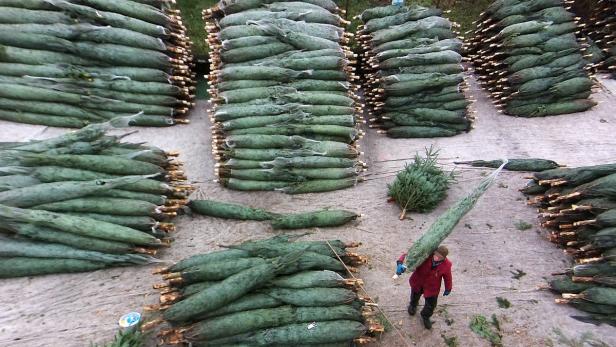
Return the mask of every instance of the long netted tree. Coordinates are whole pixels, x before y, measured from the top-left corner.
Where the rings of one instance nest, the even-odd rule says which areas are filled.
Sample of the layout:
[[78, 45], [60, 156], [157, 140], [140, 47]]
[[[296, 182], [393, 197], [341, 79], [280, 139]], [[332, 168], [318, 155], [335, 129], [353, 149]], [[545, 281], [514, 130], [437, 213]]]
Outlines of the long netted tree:
[[[405, 0], [406, 5], [415, 4], [425, 6], [432, 6], [451, 11], [447, 17], [460, 24], [462, 33], [472, 28], [472, 22], [478, 17], [479, 13], [487, 7], [491, 0], [424, 0], [414, 1]], [[178, 7], [182, 10], [183, 18], [187, 27], [189, 35], [194, 43], [194, 53], [198, 58], [203, 58], [207, 57], [208, 48], [206, 43], [201, 16], [201, 11], [219, 2], [216, 0], [177, 0]], [[360, 22], [360, 20], [353, 18], [368, 8], [391, 4], [391, 0], [335, 0], [339, 7], [346, 10], [345, 19], [352, 21], [348, 30], [354, 32]]]

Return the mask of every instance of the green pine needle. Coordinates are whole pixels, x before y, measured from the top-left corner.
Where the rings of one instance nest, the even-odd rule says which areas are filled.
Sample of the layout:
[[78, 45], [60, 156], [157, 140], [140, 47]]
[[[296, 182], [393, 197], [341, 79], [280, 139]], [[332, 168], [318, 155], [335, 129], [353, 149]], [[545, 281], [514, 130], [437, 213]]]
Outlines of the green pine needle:
[[502, 346], [502, 338], [501, 336], [488, 321], [485, 316], [481, 315], [476, 315], [472, 317], [472, 318], [469, 326], [474, 333], [490, 342], [493, 347]]
[[496, 297], [496, 299], [497, 303], [500, 308], [504, 308], [506, 309], [511, 307], [511, 305], [510, 301], [505, 298], [500, 297]]
[[519, 230], [522, 231], [530, 229], [534, 226], [533, 225], [524, 221], [520, 220], [516, 222], [515, 221], [514, 225], [518, 231]]
[[128, 329], [118, 331], [115, 336], [114, 341], [109, 343], [102, 346], [94, 345], [91, 344], [91, 347], [143, 347], [145, 344], [145, 336], [140, 329], [141, 323]]
[[392, 198], [403, 210], [401, 218], [402, 219], [406, 211], [421, 212], [419, 213], [429, 212], [436, 208], [441, 201], [445, 199], [449, 186], [455, 179], [453, 171], [449, 173], [444, 172], [442, 168], [437, 165], [438, 151], [431, 147], [426, 149], [425, 158], [416, 153], [413, 163], [406, 165], [404, 170], [399, 173], [393, 183], [388, 186], [388, 196]]

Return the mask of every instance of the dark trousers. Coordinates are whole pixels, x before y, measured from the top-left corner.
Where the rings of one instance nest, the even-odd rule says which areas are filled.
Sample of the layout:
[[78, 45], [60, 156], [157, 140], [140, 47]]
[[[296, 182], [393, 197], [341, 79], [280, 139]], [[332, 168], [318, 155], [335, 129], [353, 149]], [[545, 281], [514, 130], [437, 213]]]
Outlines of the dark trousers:
[[[437, 305], [437, 301], [438, 296], [424, 298], [425, 302], [423, 309], [420, 313], [422, 318], [428, 319], [432, 316]], [[416, 308], [418, 305], [419, 300], [423, 293], [423, 290], [418, 291], [418, 292], [411, 290], [410, 306]]]

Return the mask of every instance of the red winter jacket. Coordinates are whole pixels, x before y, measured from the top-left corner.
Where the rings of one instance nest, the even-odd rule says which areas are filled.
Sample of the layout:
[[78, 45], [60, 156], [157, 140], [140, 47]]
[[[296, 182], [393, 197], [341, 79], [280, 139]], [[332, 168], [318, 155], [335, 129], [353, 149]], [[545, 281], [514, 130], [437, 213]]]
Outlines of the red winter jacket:
[[[445, 283], [445, 290], [452, 291], [452, 276], [451, 272], [452, 264], [447, 258], [433, 269], [432, 268], [432, 264], [433, 254], [431, 254], [422, 264], [418, 266], [409, 279], [409, 283], [413, 291], [418, 291], [423, 290], [424, 297], [433, 297], [439, 295], [442, 279]], [[399, 261], [405, 262], [406, 253], [399, 258]]]

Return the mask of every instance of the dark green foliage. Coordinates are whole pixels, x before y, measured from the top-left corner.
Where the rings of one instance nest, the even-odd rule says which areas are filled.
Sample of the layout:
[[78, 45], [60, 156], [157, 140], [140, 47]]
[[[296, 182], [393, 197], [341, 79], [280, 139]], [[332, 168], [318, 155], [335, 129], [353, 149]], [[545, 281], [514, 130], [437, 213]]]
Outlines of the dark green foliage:
[[447, 347], [458, 347], [459, 345], [457, 336], [453, 336], [449, 337], [442, 333], [441, 336], [442, 337], [444, 342]]
[[442, 168], [437, 165], [438, 155], [438, 150], [435, 150], [431, 147], [425, 151], [425, 158], [416, 153], [416, 155], [413, 163], [406, 165], [404, 170], [397, 175], [393, 183], [388, 186], [388, 195], [405, 211], [428, 212], [434, 209], [446, 196], [449, 184], [454, 181], [454, 176], [453, 172], [448, 173], [444, 172]]
[[[161, 270], [168, 283], [160, 288], [164, 288], [160, 298], [161, 303], [168, 303], [168, 307], [163, 307], [162, 318], [172, 325], [174, 334], [163, 337], [164, 342], [169, 343], [178, 338], [187, 343], [200, 346], [220, 345], [251, 346], [305, 345], [336, 346], [350, 343], [355, 338], [362, 336], [367, 330], [363, 323], [370, 323], [371, 329], [380, 326], [378, 322], [369, 318], [370, 306], [365, 306], [357, 291], [362, 281], [355, 278], [344, 278], [341, 274], [347, 271], [343, 262], [350, 266], [363, 262], [362, 257], [345, 249], [357, 245], [346, 245], [340, 240], [318, 241], [294, 241], [296, 237], [278, 236], [267, 239], [250, 241], [231, 246], [232, 250], [200, 254], [184, 260], [173, 267]], [[203, 272], [218, 273], [218, 279], [192, 283], [188, 276], [197, 269]], [[180, 273], [168, 273], [189, 265], [196, 265]]]
[[189, 206], [193, 212], [203, 215], [223, 218], [245, 220], [269, 220], [273, 217], [271, 213], [261, 209], [250, 208], [242, 205], [222, 202], [211, 200], [191, 200]]
[[222, 1], [215, 7], [205, 12], [206, 26], [209, 31], [209, 42], [218, 49], [211, 54], [211, 90], [213, 98], [216, 142], [215, 153], [225, 160], [217, 172], [221, 183], [228, 188], [247, 191], [274, 190], [290, 194], [325, 192], [354, 186], [360, 163], [355, 159], [359, 154], [353, 143], [364, 133], [358, 130], [356, 114], [362, 107], [355, 91], [350, 58], [347, 49], [350, 40], [343, 27], [345, 21], [340, 17], [337, 5], [332, 0], [311, 0], [307, 2], [289, 2], [251, 0], [244, 2]]
[[77, 259], [45, 258], [11, 257], [7, 258], [0, 258], [0, 278], [8, 278], [62, 273], [85, 272], [92, 271], [104, 268], [106, 264]]
[[519, 230], [522, 231], [530, 229], [534, 226], [533, 225], [527, 222], [520, 220], [516, 222], [515, 221], [514, 225], [518, 231]]
[[301, 252], [276, 259], [267, 262], [267, 263], [246, 269], [228, 277], [222, 281], [180, 302], [175, 304], [163, 313], [163, 317], [167, 320], [174, 322], [184, 322], [192, 319], [196, 317], [216, 310], [242, 297], [272, 279], [286, 266], [290, 266], [297, 262], [299, 256], [301, 256]]
[[511, 307], [511, 303], [505, 298], [500, 297], [496, 297], [496, 299], [497, 303], [500, 308], [504, 308], [506, 309]]
[[[175, 227], [168, 221], [184, 203], [189, 185], [176, 186], [177, 179], [169, 171], [169, 155], [160, 149], [143, 145], [120, 142], [122, 136], [105, 135], [110, 128], [126, 126], [133, 117], [122, 117], [109, 122], [93, 124], [80, 130], [44, 140], [0, 145], [0, 240], [0, 259], [3, 263], [4, 277], [29, 276], [68, 272], [91, 271], [107, 267], [150, 264], [158, 261], [147, 254], [155, 254], [157, 248], [165, 246], [169, 241], [167, 232]], [[130, 175], [139, 172], [153, 175]]]
[[572, 266], [561, 273], [562, 277], [551, 279], [548, 283], [549, 288], [563, 296], [555, 301], [559, 303], [566, 303], [584, 312], [588, 312], [589, 316], [577, 316], [573, 318], [592, 324], [614, 324], [609, 317], [614, 314], [616, 303], [616, 221], [615, 183], [614, 164], [601, 164], [591, 166], [572, 168], [560, 168], [534, 173], [531, 185], [540, 185], [547, 189], [529, 201], [544, 211], [541, 215], [543, 226], [550, 228], [550, 240], [567, 249], [567, 253], [573, 256], [577, 260]]
[[460, 64], [462, 43], [456, 36], [454, 25], [447, 19], [442, 17], [443, 11], [436, 8], [424, 7], [419, 5], [432, 5], [429, 1], [400, 6], [385, 6], [368, 9], [360, 16], [363, 24], [358, 40], [367, 57], [363, 61], [363, 68], [368, 75], [364, 87], [367, 91], [366, 101], [375, 117], [372, 120], [383, 129], [382, 133], [394, 138], [448, 137], [470, 130], [470, 124], [473, 118], [467, 108], [471, 101], [465, 102], [463, 68]]
[[141, 347], [145, 345], [147, 334], [142, 333], [140, 328], [142, 324], [139, 324], [126, 329], [118, 331], [115, 336], [113, 341], [107, 344], [103, 345], [91, 345], [91, 347]]
[[273, 218], [272, 223], [272, 227], [275, 229], [295, 229], [313, 227], [331, 227], [343, 225], [357, 218], [359, 216], [351, 211], [337, 210], [323, 210], [321, 211], [305, 213], [279, 215]]
[[549, 288], [559, 293], [572, 293], [576, 294], [581, 292], [586, 289], [592, 287], [593, 285], [589, 283], [577, 283], [572, 281], [570, 277], [566, 276], [561, 277], [557, 278], [548, 281]]
[[586, 42], [582, 39], [578, 40], [576, 36], [581, 28], [576, 25], [578, 20], [564, 2], [556, 0], [522, 2], [495, 2], [478, 18], [474, 32], [466, 48], [470, 59], [476, 67], [481, 83], [493, 96], [506, 114], [522, 117], [540, 117], [586, 111], [597, 104], [588, 98], [591, 92], [592, 82], [588, 76], [586, 58], [598, 59], [599, 50], [585, 51]]
[[358, 322], [346, 320], [338, 320], [334, 321], [330, 321], [289, 325], [263, 330], [258, 330], [253, 332], [216, 340], [209, 342], [213, 345], [224, 344], [237, 345], [243, 343], [258, 346], [285, 345], [297, 345], [301, 343], [307, 343], [311, 345], [326, 345], [331, 343], [351, 340], [361, 335], [366, 331], [366, 327]]
[[485, 316], [481, 315], [474, 315], [471, 319], [470, 325], [469, 326], [471, 330], [479, 336], [485, 339], [493, 346], [502, 346], [502, 337], [498, 330], [493, 329], [493, 324], [490, 323]]
[[275, 213], [260, 209], [251, 208], [243, 205], [228, 203], [211, 200], [191, 200], [189, 204], [191, 210], [195, 213], [208, 216], [223, 218], [243, 220], [253, 220], [262, 221], [269, 220], [274, 229], [297, 229], [315, 227], [333, 227], [345, 224], [359, 217], [356, 213], [349, 211], [334, 209], [325, 209], [316, 211], [299, 213]]
[[[558, 168], [559, 164], [551, 160], [534, 158], [530, 158], [526, 159], [508, 159], [508, 162], [503, 169], [513, 171], [543, 171]], [[480, 160], [455, 162], [457, 164], [461, 164], [470, 165], [474, 167], [484, 167], [497, 168], [502, 164], [502, 160], [492, 160], [488, 161]]]
[[[164, 127], [185, 122], [172, 117], [188, 112], [194, 98], [191, 44], [177, 12], [170, 15], [171, 2], [146, 4], [129, 1], [107, 1], [93, 0], [74, 2], [51, 0], [47, 1], [3, 1], [0, 20], [0, 73], [4, 89], [0, 93], [3, 99], [0, 105], [0, 119], [17, 122], [58, 127], [80, 128], [90, 124], [128, 115], [141, 114], [130, 121], [130, 125]], [[199, 16], [200, 11], [193, 11], [192, 16]]]

